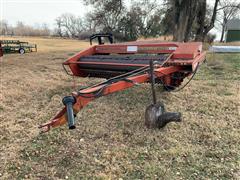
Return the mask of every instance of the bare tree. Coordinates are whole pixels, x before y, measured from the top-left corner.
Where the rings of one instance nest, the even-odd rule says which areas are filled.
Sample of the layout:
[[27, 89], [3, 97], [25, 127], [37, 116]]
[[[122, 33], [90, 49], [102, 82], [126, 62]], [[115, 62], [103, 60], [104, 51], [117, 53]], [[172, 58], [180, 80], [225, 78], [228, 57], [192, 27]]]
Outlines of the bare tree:
[[[170, 18], [168, 17], [164, 18], [165, 24], [169, 24], [172, 25], [173, 26], [173, 39], [176, 41], [187, 41], [194, 38], [195, 36], [195, 40], [199, 41], [203, 41], [208, 33], [214, 26], [217, 10], [219, 0], [214, 0], [214, 5], [213, 9], [209, 9], [209, 4], [207, 4], [207, 0], [168, 0], [169, 3], [169, 7], [166, 15], [170, 16]], [[173, 24], [165, 21], [173, 21]]]
[[[195, 40], [198, 41], [204, 41], [205, 38], [211, 29], [214, 27], [216, 19], [217, 13], [217, 9], [219, 4], [219, 0], [215, 0], [213, 9], [211, 10], [209, 14], [207, 14], [207, 4], [206, 0], [201, 0], [200, 3], [197, 19], [198, 25], [198, 27]], [[211, 17], [207, 18], [207, 16], [208, 15]], [[210, 19], [209, 20], [209, 21], [206, 20]]]
[[125, 7], [122, 0], [98, 0], [94, 1], [92, 0], [88, 1], [86, 0], [84, 1], [88, 3], [86, 4], [90, 4], [93, 6], [94, 10], [92, 13], [91, 17], [91, 21], [95, 22], [95, 24], [94, 26], [98, 28], [99, 31], [111, 32], [118, 31], [120, 27], [119, 28], [119, 23], [124, 15], [125, 15], [126, 11], [125, 12]]
[[61, 17], [59, 17], [55, 19], [57, 27], [56, 26], [55, 32], [57, 36], [63, 37], [62, 26], [62, 21]]
[[198, 1], [196, 0], [190, 0], [192, 1], [186, 0], [172, 0], [170, 1], [173, 7], [174, 14], [173, 18], [174, 23], [174, 27], [173, 40], [176, 41], [188, 41], [190, 32], [191, 32], [192, 26], [193, 23], [196, 16], [196, 12], [198, 5]]
[[66, 28], [66, 29], [72, 37], [75, 37], [76, 35], [75, 27], [75, 23], [76, 19], [74, 15], [70, 14], [63, 14], [62, 17], [62, 26]]
[[20, 36], [26, 35], [26, 29], [24, 23], [20, 21], [18, 21], [14, 29], [14, 34]]
[[0, 34], [3, 35], [8, 35], [10, 30], [10, 28], [8, 22], [5, 20], [1, 20], [0, 23]]
[[55, 20], [57, 25], [56, 32], [60, 37], [64, 36], [71, 37], [75, 38], [79, 36], [83, 30], [84, 29], [83, 25], [83, 21], [81, 17], [77, 17], [72, 14], [66, 13], [64, 14], [63, 14]]
[[37, 25], [33, 26], [27, 25], [20, 21], [15, 25], [16, 26], [11, 27], [9, 31], [9, 35], [27, 36], [49, 36], [51, 32], [50, 33], [50, 29], [49, 29], [47, 24]]
[[40, 31], [41, 36], [46, 36], [50, 35], [51, 31], [46, 23], [43, 23], [39, 29]]
[[161, 26], [161, 22], [163, 13], [156, 0], [153, 1], [149, 0], [144, 0], [142, 1], [138, 1], [137, 3], [133, 4], [131, 9], [136, 10], [137, 10], [136, 15], [136, 19], [139, 23], [137, 27], [140, 30], [139, 35], [145, 37], [160, 35], [161, 35], [162, 30]]
[[116, 39], [123, 40], [136, 40], [139, 36], [146, 37], [160, 35], [161, 33], [161, 21], [163, 14], [161, 10], [161, 6], [159, 5], [159, 1], [155, 0], [131, 0], [131, 6], [127, 7], [124, 0], [88, 0], [90, 1], [85, 0], [86, 4], [92, 6], [94, 10], [88, 14], [88, 21], [92, 22], [91, 27], [94, 31], [103, 32], [110, 32], [114, 35]]
[[219, 4], [219, 6], [218, 10], [219, 16], [217, 20], [220, 23], [221, 27], [221, 37], [220, 42], [223, 42], [224, 37], [227, 26], [228, 21], [234, 17], [238, 14], [240, 13], [240, 2], [231, 0], [221, 0]]

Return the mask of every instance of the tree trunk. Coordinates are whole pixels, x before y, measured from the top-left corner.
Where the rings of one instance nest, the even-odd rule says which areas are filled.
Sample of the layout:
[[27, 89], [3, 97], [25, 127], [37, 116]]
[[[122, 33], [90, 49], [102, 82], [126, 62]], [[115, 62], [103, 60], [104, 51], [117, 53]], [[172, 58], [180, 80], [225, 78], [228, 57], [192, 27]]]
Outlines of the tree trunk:
[[197, 0], [190, 0], [192, 1], [186, 0], [172, 0], [173, 5], [174, 9], [174, 22], [175, 26], [174, 27], [173, 40], [176, 41], [182, 42], [183, 41], [188, 41], [192, 27], [193, 22], [195, 18], [194, 11], [196, 10], [197, 4]]
[[197, 0], [192, 0], [190, 5], [189, 14], [189, 18], [185, 33], [184, 42], [190, 41], [189, 40], [191, 36], [192, 29], [194, 21], [196, 17], [196, 12], [198, 8], [198, 4]]
[[214, 26], [215, 20], [216, 20], [217, 10], [218, 4], [220, 0], [215, 0], [215, 3], [212, 16], [210, 24], [207, 26], [205, 26], [203, 35], [202, 40], [203, 42], [205, 38], [208, 33]]
[[199, 4], [197, 16], [197, 21], [198, 27], [196, 32], [195, 41], [202, 41], [202, 39], [204, 31], [205, 22], [206, 12], [206, 0], [203, 0], [199, 1]]
[[207, 5], [206, 0], [202, 0], [201, 5], [202, 6], [199, 10], [198, 16], [197, 19], [198, 17], [197, 23], [198, 21], [198, 29], [197, 31], [195, 40], [198, 41], [204, 41], [206, 36], [210, 30], [214, 27], [214, 24], [216, 19], [218, 3], [219, 3], [219, 0], [215, 0], [214, 8], [213, 11], [210, 23], [209, 24], [205, 24], [204, 20], [206, 16], [206, 7]]
[[174, 28], [173, 40], [176, 41], [180, 41], [180, 42], [184, 40], [184, 35], [186, 30], [188, 19], [189, 18], [187, 14], [187, 5], [186, 0], [175, 0], [174, 2], [173, 0], [174, 6], [174, 19], [175, 23]]
[[226, 26], [227, 25], [223, 23], [222, 26], [221, 33], [221, 37], [220, 42], [223, 42], [225, 32]]

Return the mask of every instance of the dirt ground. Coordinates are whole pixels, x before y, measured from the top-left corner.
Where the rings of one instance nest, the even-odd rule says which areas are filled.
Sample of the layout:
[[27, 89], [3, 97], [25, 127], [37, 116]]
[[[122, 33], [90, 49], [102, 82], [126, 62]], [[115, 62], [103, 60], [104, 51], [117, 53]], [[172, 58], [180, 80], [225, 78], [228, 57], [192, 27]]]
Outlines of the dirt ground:
[[[61, 64], [68, 57], [88, 46], [88, 42], [69, 40], [34, 38], [22, 38], [33, 43], [37, 43], [39, 51], [22, 55], [16, 54], [5, 55], [0, 61], [1, 69], [0, 140], [0, 179], [90, 179], [94, 178], [99, 179], [240, 179], [240, 123], [239, 119], [240, 109], [240, 54], [208, 54], [208, 62], [202, 65], [194, 80], [180, 92], [173, 93], [165, 92], [159, 86], [157, 92], [158, 100], [164, 103], [168, 111], [178, 111], [182, 113], [184, 120], [180, 123], [170, 123], [162, 130], [149, 130], [144, 127], [144, 113], [146, 106], [151, 103], [150, 86], [146, 84], [136, 87], [101, 98], [91, 103], [77, 115], [77, 130], [69, 131], [66, 126], [55, 129], [45, 134], [39, 134], [38, 125], [48, 121], [56, 112], [62, 108], [61, 98], [73, 91], [73, 79], [64, 73]], [[89, 79], [77, 78], [76, 83], [89, 84]], [[91, 79], [91, 82], [100, 80]]]

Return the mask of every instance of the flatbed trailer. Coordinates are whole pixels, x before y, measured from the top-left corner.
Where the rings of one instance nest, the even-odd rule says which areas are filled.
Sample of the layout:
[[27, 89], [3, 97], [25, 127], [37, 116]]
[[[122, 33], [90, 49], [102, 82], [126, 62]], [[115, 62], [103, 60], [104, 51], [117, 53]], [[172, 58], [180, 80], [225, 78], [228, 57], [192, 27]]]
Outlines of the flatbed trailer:
[[30, 43], [17, 40], [1, 40], [0, 42], [2, 45], [3, 54], [12, 53], [18, 53], [23, 54], [27, 52], [37, 52], [37, 45], [35, 44], [30, 44]]

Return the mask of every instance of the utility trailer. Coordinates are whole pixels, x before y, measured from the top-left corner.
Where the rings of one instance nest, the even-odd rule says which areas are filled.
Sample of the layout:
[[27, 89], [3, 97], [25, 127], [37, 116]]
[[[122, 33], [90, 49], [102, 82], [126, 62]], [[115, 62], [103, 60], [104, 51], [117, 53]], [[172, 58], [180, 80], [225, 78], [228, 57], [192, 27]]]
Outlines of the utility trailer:
[[27, 52], [37, 52], [37, 45], [35, 44], [30, 44], [27, 42], [25, 42], [17, 40], [1, 40], [0, 42], [2, 45], [3, 54], [12, 53], [18, 53], [23, 54]]
[[[172, 90], [178, 88], [183, 88], [188, 84], [195, 74], [199, 66], [206, 59], [206, 54], [202, 49], [202, 43], [198, 42], [181, 43], [177, 42], [142, 41], [141, 41], [135, 41], [137, 42], [132, 42], [113, 44], [102, 44], [92, 46], [85, 50], [78, 53], [63, 63], [63, 67], [67, 73], [72, 76], [83, 77], [93, 77], [107, 79], [102, 82], [85, 88], [82, 88], [68, 96], [64, 97], [62, 101], [64, 105], [63, 109], [61, 110], [48, 122], [39, 126], [42, 132], [46, 132], [53, 128], [66, 124], [67, 122], [69, 129], [76, 129], [75, 119], [78, 112], [90, 102], [99, 97], [104, 96], [144, 83], [151, 83], [153, 102], [146, 108], [145, 117], [145, 125], [149, 128], [162, 128], [168, 123], [172, 121], [176, 122], [181, 121], [181, 113], [165, 111], [165, 107], [161, 102], [157, 102], [155, 87], [155, 83], [160, 83], [168, 90]], [[186, 76], [190, 78], [187, 83], [181, 84]]]

